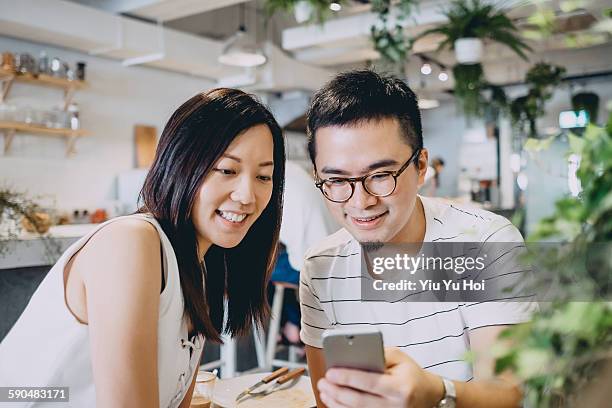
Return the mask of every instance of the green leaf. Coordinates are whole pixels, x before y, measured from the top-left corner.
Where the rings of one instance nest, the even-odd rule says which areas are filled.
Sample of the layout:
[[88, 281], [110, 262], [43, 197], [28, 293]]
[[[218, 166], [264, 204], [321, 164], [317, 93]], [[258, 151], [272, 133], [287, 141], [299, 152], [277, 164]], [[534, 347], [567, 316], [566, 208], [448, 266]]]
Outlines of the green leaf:
[[523, 378], [529, 378], [540, 375], [546, 371], [546, 369], [550, 364], [553, 357], [551, 353], [547, 349], [527, 348], [526, 349], [518, 350], [515, 361], [517, 373]]
[[585, 143], [585, 139], [576, 136], [572, 133], [570, 133], [568, 137], [569, 141], [570, 149], [570, 151], [576, 154], [581, 155], [584, 149]]

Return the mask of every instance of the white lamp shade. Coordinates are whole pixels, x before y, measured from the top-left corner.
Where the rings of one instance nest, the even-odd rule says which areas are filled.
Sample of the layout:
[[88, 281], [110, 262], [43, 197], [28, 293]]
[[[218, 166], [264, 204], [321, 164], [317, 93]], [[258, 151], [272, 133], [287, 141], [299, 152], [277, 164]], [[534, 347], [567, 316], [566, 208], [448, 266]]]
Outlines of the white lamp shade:
[[255, 43], [250, 41], [249, 38], [244, 31], [240, 30], [235, 35], [228, 43], [221, 55], [218, 57], [218, 61], [223, 64], [231, 66], [244, 67], [255, 67], [266, 63], [267, 59], [263, 52]]

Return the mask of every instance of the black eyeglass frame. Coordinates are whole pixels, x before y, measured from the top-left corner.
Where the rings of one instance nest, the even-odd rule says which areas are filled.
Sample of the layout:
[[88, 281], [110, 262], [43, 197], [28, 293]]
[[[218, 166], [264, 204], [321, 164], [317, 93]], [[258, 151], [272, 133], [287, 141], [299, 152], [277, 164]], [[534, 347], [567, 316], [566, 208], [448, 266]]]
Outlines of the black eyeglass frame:
[[[379, 171], [367, 174], [360, 177], [349, 178], [335, 177], [324, 179], [319, 178], [315, 167], [315, 176], [316, 178], [315, 185], [327, 200], [337, 203], [344, 203], [350, 200], [354, 194], [355, 190], [355, 182], [361, 182], [362, 186], [367, 193], [373, 196], [380, 197], [387, 197], [394, 193], [397, 186], [397, 179], [409, 166], [413, 161], [417, 163], [420, 156], [421, 148], [417, 148], [407, 161], [396, 171]], [[369, 191], [366, 186], [365, 181], [369, 177], [382, 174], [391, 175], [394, 179], [394, 188], [387, 194], [383, 195], [375, 194]], [[347, 199], [339, 201], [333, 200], [327, 196], [323, 190], [323, 184], [329, 181], [345, 181], [349, 183], [351, 187], [351, 194]]]

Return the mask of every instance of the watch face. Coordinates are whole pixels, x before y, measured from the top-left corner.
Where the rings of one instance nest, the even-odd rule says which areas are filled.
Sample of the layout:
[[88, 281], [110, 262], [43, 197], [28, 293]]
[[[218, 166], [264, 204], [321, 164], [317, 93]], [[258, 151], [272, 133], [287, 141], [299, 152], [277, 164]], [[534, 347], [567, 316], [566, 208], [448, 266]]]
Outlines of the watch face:
[[454, 398], [450, 398], [446, 397], [439, 403], [438, 408], [454, 408], [456, 407]]

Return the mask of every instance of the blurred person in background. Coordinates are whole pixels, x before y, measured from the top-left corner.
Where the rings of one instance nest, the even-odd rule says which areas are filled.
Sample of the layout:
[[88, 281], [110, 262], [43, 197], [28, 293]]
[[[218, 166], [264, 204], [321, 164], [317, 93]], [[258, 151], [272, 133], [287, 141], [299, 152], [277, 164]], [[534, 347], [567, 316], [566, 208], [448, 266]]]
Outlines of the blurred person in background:
[[419, 188], [419, 193], [424, 196], [435, 197], [438, 195], [438, 190], [440, 186], [440, 175], [443, 169], [445, 164], [444, 160], [440, 157], [436, 157], [431, 161], [431, 165], [428, 165], [423, 186]]
[[[325, 206], [324, 200], [318, 190], [314, 185], [314, 179], [298, 163], [288, 160], [285, 167], [285, 185], [283, 205], [283, 220], [280, 231], [280, 248], [277, 263], [271, 277], [271, 282], [285, 282], [297, 287], [299, 283], [299, 272], [302, 268], [306, 251], [310, 247], [338, 229], [338, 225], [332, 220]], [[286, 292], [283, 301], [283, 310], [281, 322], [282, 328], [282, 335], [287, 342], [294, 344], [300, 343], [299, 333], [300, 327], [300, 314], [299, 305], [295, 291]]]

